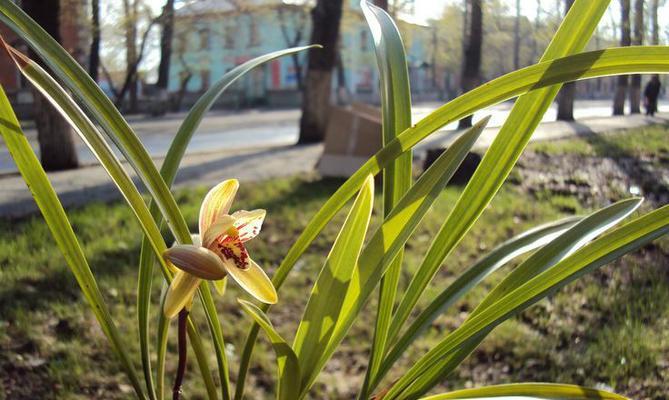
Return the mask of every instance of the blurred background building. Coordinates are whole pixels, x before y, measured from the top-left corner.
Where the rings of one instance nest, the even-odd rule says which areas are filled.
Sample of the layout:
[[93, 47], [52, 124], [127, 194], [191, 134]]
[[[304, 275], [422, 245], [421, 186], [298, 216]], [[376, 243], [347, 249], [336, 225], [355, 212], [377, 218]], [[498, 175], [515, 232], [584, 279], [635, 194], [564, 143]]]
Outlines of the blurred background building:
[[[290, 3], [280, 0], [257, 0], [234, 3], [209, 0], [191, 4], [176, 11], [174, 40], [169, 83], [169, 92], [183, 95], [182, 105], [192, 104], [198, 96], [227, 71], [252, 58], [278, 49], [308, 44], [311, 30], [310, 7], [304, 4]], [[339, 46], [340, 54], [334, 75], [332, 91], [333, 100], [339, 102], [358, 101], [374, 103], [379, 102], [377, 70], [372, 39], [357, 0], [347, 0], [344, 5]], [[306, 52], [293, 57], [283, 57], [251, 72], [233, 92], [223, 100], [232, 106], [258, 105], [281, 106], [299, 106], [306, 65]], [[400, 19], [398, 23], [405, 37], [413, 92], [417, 100], [433, 100], [440, 96], [432, 61], [433, 30], [427, 26]]]

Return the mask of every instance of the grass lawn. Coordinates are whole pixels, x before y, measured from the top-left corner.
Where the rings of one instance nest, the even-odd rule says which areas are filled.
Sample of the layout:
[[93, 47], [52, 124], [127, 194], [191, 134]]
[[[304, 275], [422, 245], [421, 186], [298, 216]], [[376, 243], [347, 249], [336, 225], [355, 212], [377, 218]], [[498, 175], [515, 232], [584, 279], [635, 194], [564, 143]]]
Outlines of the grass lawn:
[[[669, 239], [665, 238], [576, 282], [496, 329], [455, 374], [444, 380], [443, 387], [452, 388], [516, 381], [553, 381], [611, 388], [633, 398], [663, 399], [669, 388]], [[0, 399], [62, 398], [67, 399], [103, 398], [118, 399], [133, 397], [104, 337], [40, 216], [18, 221], [0, 221]], [[669, 165], [669, 128], [648, 128], [620, 133], [533, 144], [498, 195], [465, 240], [447, 260], [420, 304], [424, 304], [474, 261], [497, 244], [533, 226], [573, 214], [581, 214], [628, 196], [632, 187], [650, 198], [643, 210], [666, 204], [666, 172]], [[140, 371], [135, 320], [137, 266], [141, 233], [128, 208], [122, 203], [92, 204], [68, 213], [112, 312]], [[342, 181], [318, 179], [312, 175], [257, 183], [243, 183], [233, 209], [267, 208], [269, 214], [259, 238], [249, 243], [250, 254], [271, 274], [306, 223]], [[340, 214], [303, 256], [279, 294], [280, 302], [269, 315], [281, 333], [291, 340], [314, 281], [344, 216]], [[364, 373], [373, 323], [373, 300], [324, 372], [314, 391], [314, 398], [351, 398]], [[408, 365], [464, 320], [484, 294], [516, 263], [512, 263], [486, 280], [439, 319], [390, 374], [388, 382], [400, 376]], [[448, 187], [408, 244], [402, 281], [405, 285], [462, 188]], [[232, 366], [236, 365], [250, 322], [236, 306], [236, 297], [243, 296], [231, 283], [225, 297], [217, 299]], [[262, 336], [252, 365], [248, 398], [272, 398], [274, 355]], [[208, 188], [202, 187], [177, 193], [177, 199], [194, 231], [199, 204]], [[204, 390], [196, 372], [186, 378], [185, 399], [204, 398]], [[175, 340], [170, 341], [167, 383], [172, 381], [176, 360]], [[196, 319], [206, 333], [204, 319], [196, 313]], [[158, 300], [160, 286], [155, 284], [154, 305]]]

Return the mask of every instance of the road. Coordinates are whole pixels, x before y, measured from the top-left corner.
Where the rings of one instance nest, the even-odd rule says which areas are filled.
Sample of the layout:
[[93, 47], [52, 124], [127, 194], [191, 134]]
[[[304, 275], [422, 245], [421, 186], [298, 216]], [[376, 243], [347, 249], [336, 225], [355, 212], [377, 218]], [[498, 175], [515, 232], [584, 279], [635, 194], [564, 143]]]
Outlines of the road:
[[[295, 144], [297, 140], [300, 112], [296, 109], [288, 110], [249, 110], [234, 112], [213, 111], [203, 120], [188, 149], [188, 154], [211, 153], [232, 153], [243, 150], [262, 149]], [[165, 156], [172, 138], [185, 114], [180, 113], [158, 118], [130, 117], [129, 122], [140, 137], [152, 157], [159, 159]], [[576, 101], [574, 113], [576, 119], [609, 116], [611, 112], [611, 101], [587, 100]], [[512, 105], [511, 101], [491, 107], [476, 114], [474, 120], [491, 114], [490, 127], [501, 126], [508, 115]], [[9, 153], [2, 143], [0, 147], [0, 174], [15, 173], [16, 169]], [[415, 123], [438, 107], [437, 103], [416, 104], [413, 109], [413, 118]], [[80, 140], [77, 144], [81, 164], [87, 165], [96, 163], [94, 157]], [[35, 129], [26, 129], [25, 132], [34, 148], [39, 153]], [[554, 121], [556, 114], [555, 104], [544, 116], [544, 121]], [[669, 111], [669, 102], [660, 103], [660, 111]], [[456, 128], [457, 123], [452, 123], [441, 130], [451, 130]]]

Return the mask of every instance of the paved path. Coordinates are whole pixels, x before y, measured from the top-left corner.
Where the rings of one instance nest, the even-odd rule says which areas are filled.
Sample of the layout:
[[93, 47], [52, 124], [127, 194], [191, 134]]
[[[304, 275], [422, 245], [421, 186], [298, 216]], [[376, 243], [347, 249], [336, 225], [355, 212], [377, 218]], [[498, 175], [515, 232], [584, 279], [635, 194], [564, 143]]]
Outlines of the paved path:
[[[193, 152], [192, 145], [183, 162], [175, 185], [177, 188], [195, 185], [210, 186], [228, 177], [236, 177], [242, 182], [289, 176], [312, 171], [322, 151], [322, 145], [299, 146], [279, 145], [273, 147], [219, 150], [214, 152]], [[76, 170], [50, 173], [50, 178], [65, 207], [82, 205], [92, 201], [108, 201], [120, 198], [118, 191], [100, 166], [95, 165], [81, 168]], [[654, 118], [639, 116], [586, 118], [572, 123], [562, 122], [543, 122], [535, 131], [532, 140], [551, 140], [576, 135], [593, 134], [657, 124], [669, 124], [669, 113], [662, 113]], [[21, 177], [15, 173], [0, 175], [0, 217], [16, 218], [28, 215], [38, 211]], [[417, 146], [416, 156], [420, 158], [427, 148], [446, 147], [457, 135], [456, 131], [442, 131], [433, 135]], [[476, 147], [485, 148], [491, 143], [498, 131], [497, 127], [486, 128]], [[153, 124], [149, 127], [156, 130], [154, 136], [161, 135], [160, 128]], [[282, 115], [289, 115], [291, 111], [287, 111]], [[157, 164], [161, 161], [157, 155]]]
[[[295, 108], [285, 110], [248, 110], [236, 112], [216, 111], [210, 112], [202, 122], [188, 149], [188, 154], [205, 153], [217, 153], [291, 145], [297, 142], [300, 111]], [[145, 118], [141, 116], [130, 116], [129, 122], [140, 137], [152, 157], [161, 158], [165, 156], [172, 139], [185, 115], [183, 112], [158, 118]], [[577, 100], [575, 104], [575, 118], [580, 119], [595, 117], [607, 117], [611, 114], [610, 101], [588, 100]], [[513, 102], [505, 102], [486, 109], [475, 115], [475, 120], [485, 115], [491, 115], [490, 127], [499, 127], [505, 121]], [[0, 140], [0, 175], [16, 172], [13, 160]], [[442, 104], [436, 103], [422, 103], [413, 106], [413, 120], [418, 121]], [[97, 162], [92, 154], [81, 141], [77, 142], [79, 158], [82, 165], [93, 165]], [[37, 151], [38, 147], [35, 129], [25, 129], [25, 133]], [[543, 121], [555, 121], [556, 112], [554, 105], [544, 116]], [[441, 130], [447, 133], [457, 127], [457, 123], [447, 125]], [[660, 104], [660, 111], [669, 111], [669, 103], [665, 102]]]

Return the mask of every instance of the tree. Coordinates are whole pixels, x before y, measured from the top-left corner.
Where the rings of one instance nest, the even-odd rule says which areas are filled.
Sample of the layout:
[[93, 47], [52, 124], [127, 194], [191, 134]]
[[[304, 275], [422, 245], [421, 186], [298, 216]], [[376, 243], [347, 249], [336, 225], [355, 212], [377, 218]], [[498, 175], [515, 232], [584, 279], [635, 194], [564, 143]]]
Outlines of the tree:
[[114, 102], [117, 108], [121, 108], [128, 93], [130, 98], [128, 110], [132, 112], [137, 110], [137, 78], [140, 64], [144, 58], [149, 37], [151, 30], [160, 21], [160, 16], [156, 17], [152, 16], [148, 7], [144, 8], [144, 17], [148, 22], [139, 42], [139, 47], [136, 46], [137, 32], [137, 25], [141, 16], [138, 9], [139, 0], [123, 0], [123, 11], [124, 15], [123, 24], [123, 46], [118, 51], [125, 51], [126, 55], [125, 66], [125, 74], [120, 84], [120, 88], [116, 86], [110, 72], [103, 63], [100, 63], [100, 69], [109, 85], [109, 88], [114, 97]]
[[[33, 92], [34, 102], [33, 106], [40, 150], [41, 163], [46, 171], [52, 171], [78, 168], [78, 160], [73, 130], [55, 108], [35, 89]], [[23, 0], [21, 4], [25, 12], [29, 15], [57, 41], [61, 41], [60, 29], [61, 7], [61, 1], [51, 1], [49, 7], [45, 7], [42, 0]], [[35, 53], [31, 51], [31, 57], [35, 59], [43, 66], [47, 68]]]
[[[299, 46], [302, 42], [304, 35], [308, 13], [306, 4], [300, 5], [279, 5], [277, 9], [280, 28], [285, 42], [288, 47], [294, 47]], [[296, 83], [299, 90], [303, 90], [303, 76], [302, 65], [299, 53], [292, 53], [291, 58], [295, 72]], [[291, 8], [291, 20], [286, 15], [286, 8]]]
[[660, 4], [660, 0], [651, 0], [651, 4], [649, 12], [651, 21], [651, 43], [649, 44], [655, 45], [659, 45], [659, 30], [658, 15], [658, 11]]
[[379, 7], [386, 11], [388, 11], [389, 7], [389, 3], [388, 0], [374, 0], [374, 4]]
[[[624, 115], [624, 107], [628, 84], [628, 75], [618, 75], [617, 84], [613, 106], [613, 115]], [[620, 0], [621, 10], [621, 35], [620, 46], [629, 46], [631, 42], [630, 23], [630, 0]]]
[[[478, 85], [480, 80], [481, 53], [483, 30], [483, 15], [482, 11], [481, 0], [466, 0], [466, 7], [467, 21], [469, 21], [468, 33], [465, 37], [464, 54], [464, 62], [462, 65], [462, 74], [461, 87], [463, 92], [469, 91]], [[472, 126], [472, 117], [470, 116], [459, 121], [458, 129], [466, 128]]]
[[[138, 6], [138, 0], [123, 0], [123, 5], [125, 21], [126, 68], [126, 71], [132, 72], [134, 66], [138, 64], [137, 47], [136, 48], [137, 34]], [[128, 82], [124, 85], [129, 93], [129, 111], [133, 112], [137, 110], [138, 106], [138, 89], [136, 75], [135, 73], [126, 74], [129, 78]], [[123, 99], [125, 94], [124, 92], [119, 98]]]
[[520, 0], [516, 0], [516, 14], [514, 22], [514, 48], [513, 55], [514, 69], [520, 69], [520, 29], [521, 9], [521, 5]]
[[[631, 39], [631, 45], [641, 45], [643, 41], [644, 25], [643, 27], [644, 5], [643, 0], [635, 0], [634, 5], [634, 24], [633, 35]], [[633, 74], [631, 78], [630, 90], [629, 94], [630, 98], [630, 111], [632, 114], [636, 114], [640, 113], [641, 76], [638, 74]]]
[[328, 119], [330, 103], [332, 72], [336, 62], [339, 31], [342, 12], [342, 0], [318, 0], [312, 11], [312, 29], [310, 42], [323, 45], [323, 49], [313, 49], [309, 51], [304, 93], [302, 104], [302, 114], [300, 122], [300, 128], [299, 143], [310, 143], [322, 141], [324, 137]]
[[91, 10], [92, 14], [91, 18], [92, 22], [91, 27], [91, 43], [90, 47], [88, 68], [89, 74], [93, 80], [97, 82], [99, 73], [100, 59], [100, 44], [101, 40], [100, 17], [100, 0], [91, 0]]
[[158, 68], [158, 77], [156, 83], [156, 87], [162, 90], [167, 90], [169, 77], [170, 62], [172, 50], [172, 42], [174, 23], [174, 0], [166, 0], [166, 1], [161, 14], [159, 18], [159, 22], [161, 26], [160, 53], [160, 60]]
[[[569, 82], [564, 84], [560, 91], [558, 95], [557, 101], [558, 105], [557, 116], [557, 120], [570, 121], [574, 121], [573, 110], [574, 106], [575, 84], [574, 82]], [[572, 5], [574, 0], [565, 0], [565, 16], [568, 11]]]

